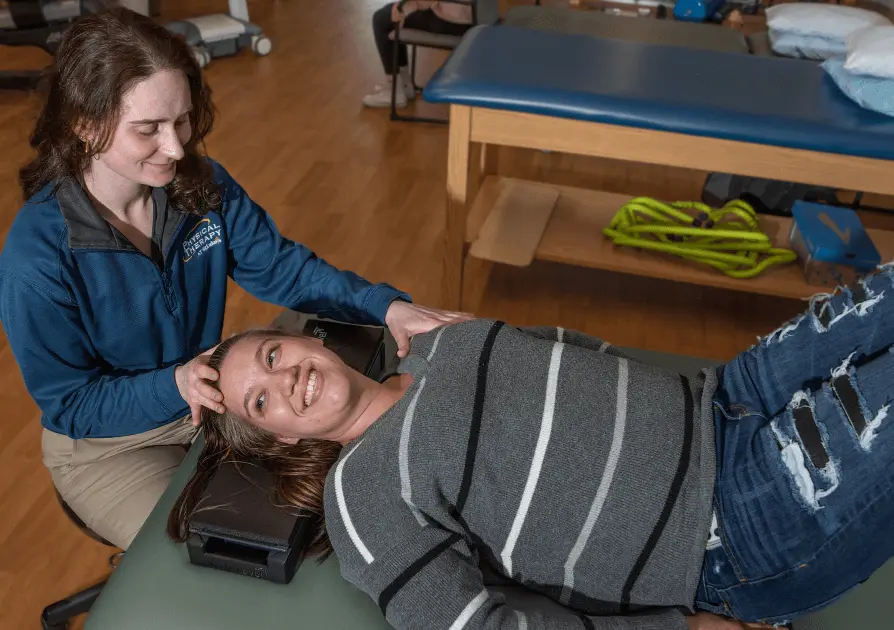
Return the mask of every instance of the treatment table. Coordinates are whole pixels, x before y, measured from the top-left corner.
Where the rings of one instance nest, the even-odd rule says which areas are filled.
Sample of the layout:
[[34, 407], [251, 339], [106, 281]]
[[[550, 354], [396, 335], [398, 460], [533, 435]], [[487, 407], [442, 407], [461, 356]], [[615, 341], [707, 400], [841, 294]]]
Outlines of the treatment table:
[[[196, 442], [142, 529], [115, 570], [87, 617], [85, 630], [385, 630], [389, 627], [373, 600], [340, 577], [338, 562], [333, 555], [321, 565], [312, 560], [303, 562], [291, 583], [283, 585], [190, 564], [185, 546], [173, 543], [165, 534], [166, 521], [173, 503], [194, 471], [202, 443], [201, 437]], [[795, 625], [795, 630], [849, 630], [853, 628], [883, 628], [882, 620], [894, 618], [894, 600], [886, 595], [894, 578], [894, 562], [891, 562], [866, 584], [820, 616], [815, 616]], [[711, 362], [705, 360], [630, 349], [626, 351], [633, 358], [693, 376]], [[494, 587], [504, 593], [514, 606], [523, 609], [559, 606], [520, 587]], [[280, 328], [301, 331], [305, 317], [286, 312], [275, 322]], [[386, 348], [393, 358], [396, 346], [389, 336]]]
[[684, 47], [714, 52], [749, 53], [749, 46], [746, 37], [739, 31], [728, 28], [710, 27], [700, 23], [660, 19], [633, 19], [599, 11], [582, 11], [564, 7], [550, 6], [519, 6], [509, 10], [501, 21], [502, 25], [515, 27], [622, 40]]
[[[841, 94], [819, 65], [794, 60], [569, 33], [551, 29], [500, 25], [474, 27], [424, 89], [426, 101], [450, 104], [444, 268], [444, 307], [462, 309], [463, 273], [467, 252], [483, 260], [523, 266], [536, 259], [788, 298], [805, 298], [818, 290], [806, 284], [798, 265], [773, 268], [755, 278], [743, 280], [657, 254], [613, 247], [602, 235], [602, 228], [631, 196], [511, 179], [497, 175], [496, 148], [510, 146], [783, 180], [872, 193], [894, 195], [894, 119], [863, 109]], [[779, 245], [787, 246], [789, 219], [763, 216], [761, 228]], [[884, 260], [894, 259], [894, 231], [869, 230]]]

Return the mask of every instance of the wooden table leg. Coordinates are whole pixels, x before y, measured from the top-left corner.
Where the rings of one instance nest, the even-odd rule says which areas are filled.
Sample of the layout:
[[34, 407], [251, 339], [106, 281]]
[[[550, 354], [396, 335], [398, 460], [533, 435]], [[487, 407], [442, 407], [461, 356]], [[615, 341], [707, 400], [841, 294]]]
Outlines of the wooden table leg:
[[[447, 195], [446, 206], [443, 293], [444, 308], [458, 310], [462, 308], [462, 297], [465, 236], [469, 203], [470, 179], [471, 107], [451, 104], [450, 113], [447, 171]], [[476, 167], [475, 176], [476, 181], [479, 174]]]
[[[469, 255], [471, 244], [479, 235], [471, 233], [466, 227], [463, 249], [462, 280], [461, 294], [463, 311], [475, 313], [480, 305], [487, 288], [494, 265], [492, 261], [474, 257]], [[495, 144], [487, 144], [471, 141], [469, 155], [470, 172], [467, 191], [466, 218], [474, 206], [484, 180], [489, 175], [498, 175], [500, 146]]]

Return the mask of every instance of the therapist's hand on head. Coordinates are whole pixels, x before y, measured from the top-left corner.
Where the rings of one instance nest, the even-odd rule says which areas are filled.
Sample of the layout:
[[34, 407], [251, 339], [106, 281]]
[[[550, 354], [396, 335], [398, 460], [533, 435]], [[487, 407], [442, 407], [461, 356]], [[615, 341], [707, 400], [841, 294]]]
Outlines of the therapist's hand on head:
[[201, 420], [201, 408], [205, 407], [221, 413], [226, 409], [222, 403], [223, 397], [219, 390], [207, 381], [218, 381], [219, 373], [208, 365], [208, 361], [215, 348], [211, 348], [187, 363], [175, 369], [175, 380], [180, 394], [190, 407], [193, 425], [198, 426]]
[[396, 299], [389, 307], [385, 317], [385, 322], [398, 345], [398, 357], [404, 357], [408, 354], [410, 346], [410, 339], [415, 335], [427, 332], [442, 325], [456, 323], [473, 319], [471, 314], [439, 310], [416, 305]]

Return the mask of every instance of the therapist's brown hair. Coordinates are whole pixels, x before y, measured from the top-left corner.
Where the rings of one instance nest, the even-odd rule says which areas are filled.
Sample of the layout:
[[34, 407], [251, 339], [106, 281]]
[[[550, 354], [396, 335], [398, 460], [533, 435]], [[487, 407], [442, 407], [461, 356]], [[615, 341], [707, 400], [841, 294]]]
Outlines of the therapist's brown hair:
[[[219, 206], [221, 197], [210, 163], [201, 151], [202, 143], [213, 126], [214, 114], [210, 90], [189, 47], [184, 41], [150, 18], [124, 8], [113, 8], [79, 18], [65, 31], [53, 61], [41, 79], [42, 107], [29, 143], [36, 152], [35, 157], [19, 171], [19, 180], [26, 201], [47, 185], [67, 177], [79, 179], [89, 166], [92, 157], [103, 152], [111, 140], [120, 118], [123, 97], [136, 84], [163, 70], [179, 71], [187, 78], [193, 108], [190, 113], [191, 137], [184, 147], [184, 157], [178, 161], [176, 175], [166, 188], [169, 199], [180, 211], [203, 215]], [[87, 142], [82, 137], [86, 128], [94, 138]]]
[[[322, 440], [302, 439], [293, 445], [282, 442], [273, 434], [257, 427], [228, 412], [218, 413], [203, 407], [201, 424], [204, 442], [195, 473], [179, 496], [169, 516], [167, 530], [169, 537], [178, 542], [184, 542], [189, 535], [188, 528], [191, 517], [203, 507], [200, 503], [204, 490], [221, 465], [245, 465], [246, 460], [250, 460], [252, 465], [260, 465], [270, 472], [277, 483], [271, 494], [271, 501], [290, 505], [316, 517], [310, 545], [306, 552], [306, 556], [319, 556], [323, 561], [333, 550], [325, 528], [324, 507], [324, 487], [327, 474], [338, 458], [342, 447], [338, 443]], [[210, 356], [209, 365], [219, 373], [222, 363], [233, 346], [241, 340], [259, 337], [283, 336], [288, 334], [275, 330], [253, 330], [231, 337], [220, 344]]]

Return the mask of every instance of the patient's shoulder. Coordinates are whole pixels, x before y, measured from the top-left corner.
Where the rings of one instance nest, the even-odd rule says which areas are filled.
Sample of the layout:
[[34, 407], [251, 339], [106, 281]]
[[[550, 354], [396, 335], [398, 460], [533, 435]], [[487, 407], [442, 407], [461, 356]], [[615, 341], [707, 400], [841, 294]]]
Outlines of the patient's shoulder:
[[389, 447], [390, 440], [369, 439], [376, 436], [365, 436], [346, 446], [335, 465], [328, 473], [324, 491], [324, 505], [326, 529], [334, 550], [340, 561], [344, 577], [350, 580], [369, 565], [375, 557], [394, 544], [395, 539], [405, 535], [415, 522], [401, 494], [397, 450]]

